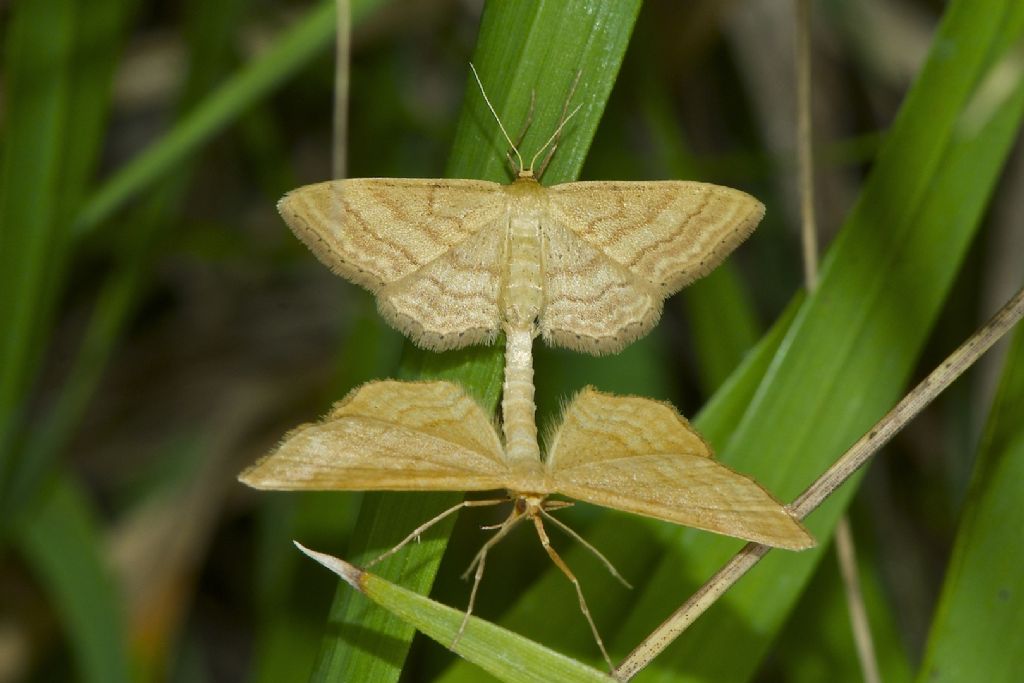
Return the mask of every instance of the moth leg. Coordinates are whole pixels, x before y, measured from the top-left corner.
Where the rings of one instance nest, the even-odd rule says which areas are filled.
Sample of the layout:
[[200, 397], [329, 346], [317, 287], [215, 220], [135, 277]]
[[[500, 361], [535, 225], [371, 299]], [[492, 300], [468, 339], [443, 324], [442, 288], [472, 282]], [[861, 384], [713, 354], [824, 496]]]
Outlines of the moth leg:
[[484, 571], [486, 558], [488, 551], [504, 538], [522, 519], [522, 515], [513, 511], [497, 531], [481, 548], [461, 578], [466, 579], [475, 568], [474, 580], [466, 612], [451, 646], [453, 649], [463, 635], [465, 628], [472, 613], [478, 588], [481, 582]]
[[532, 124], [534, 115], [536, 98], [536, 92], [534, 88], [531, 88], [531, 95], [528, 110], [524, 124], [516, 139], [515, 143], [516, 149], [520, 146], [528, 131]]
[[557, 127], [558, 133], [555, 138], [552, 145], [541, 164], [536, 174], [537, 178], [541, 178], [552, 158], [557, 148], [562, 126], [566, 121], [569, 115], [569, 106], [582, 75], [582, 68], [577, 73], [571, 86], [563, 106], [563, 110]]
[[370, 562], [366, 566], [367, 568], [371, 567], [389, 557], [418, 537], [434, 525], [454, 513], [464, 508], [473, 507], [479, 507], [495, 505], [507, 502], [507, 498], [501, 499], [477, 500], [465, 500], [439, 514], [416, 528], [405, 538], [395, 546]]
[[579, 582], [567, 565], [553, 548], [544, 528], [542, 518], [538, 515], [534, 515], [532, 519], [536, 528], [542, 546], [554, 563], [570, 581], [575, 586], [581, 610], [591, 628], [593, 636], [611, 671], [616, 669], [609, 656], [588, 608]]
[[627, 588], [632, 589], [632, 585], [626, 580], [621, 575], [610, 561], [595, 547], [587, 541], [570, 527], [550, 514], [546, 510], [540, 509], [542, 514], [571, 537], [590, 551], [605, 565], [611, 575], [615, 578]]
[[474, 570], [484, 559], [488, 551], [509, 533], [509, 532], [523, 517], [518, 513], [514, 512], [498, 527], [498, 530], [482, 547], [461, 577], [465, 581]]

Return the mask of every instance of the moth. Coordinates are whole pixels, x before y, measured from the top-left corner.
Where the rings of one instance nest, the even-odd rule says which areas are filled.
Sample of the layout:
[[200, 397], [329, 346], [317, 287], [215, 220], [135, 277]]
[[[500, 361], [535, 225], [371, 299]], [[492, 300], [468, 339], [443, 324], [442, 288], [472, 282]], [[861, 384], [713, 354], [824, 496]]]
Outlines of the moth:
[[597, 550], [549, 513], [573, 503], [549, 498], [553, 494], [795, 551], [813, 546], [813, 538], [785, 507], [753, 480], [715, 461], [709, 446], [672, 406], [646, 398], [609, 395], [588, 387], [580, 392], [564, 411], [561, 423], [548, 441], [547, 459], [519, 460], [510, 458], [488, 414], [459, 386], [449, 382], [376, 381], [361, 386], [341, 401], [319, 422], [300, 426], [287, 435], [277, 449], [242, 473], [239, 480], [255, 488], [292, 490], [507, 491], [505, 498], [466, 500], [425, 523], [375, 562], [399, 550], [435, 523], [463, 508], [513, 502], [512, 512], [480, 550], [465, 574], [475, 574], [463, 628], [471, 613], [489, 550], [525, 519], [533, 523], [545, 551], [575, 586], [580, 607], [607, 662], [611, 663], [575, 576], [550, 544], [543, 521], [550, 521], [595, 553], [618, 579], [625, 582]]

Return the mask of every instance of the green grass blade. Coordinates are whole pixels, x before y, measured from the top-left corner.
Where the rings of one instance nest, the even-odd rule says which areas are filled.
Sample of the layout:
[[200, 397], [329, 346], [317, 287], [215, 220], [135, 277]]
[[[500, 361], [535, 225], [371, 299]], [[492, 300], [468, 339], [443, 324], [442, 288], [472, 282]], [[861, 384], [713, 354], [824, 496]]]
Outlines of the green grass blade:
[[102, 553], [104, 546], [98, 524], [82, 492], [69, 479], [59, 479], [48, 489], [37, 510], [15, 531], [18, 547], [32, 570], [53, 598], [56, 609], [74, 650], [81, 679], [90, 683], [116, 683], [131, 680], [125, 644], [127, 640], [115, 584]]
[[[178, 167], [130, 216], [132, 229], [119, 254], [120, 263], [107, 278], [100, 292], [73, 365], [52, 407], [38, 427], [32, 430], [19, 452], [11, 474], [11, 495], [8, 502], [12, 515], [28, 503], [57, 461], [90, 401], [140, 292], [159, 244], [158, 236], [173, 223], [167, 217], [175, 213], [168, 208], [179, 202], [185, 191], [191, 170], [187, 164]], [[187, 110], [213, 85], [225, 68], [230, 57], [231, 37], [241, 15], [241, 3], [237, 0], [213, 4], [204, 3], [187, 14], [191, 20], [188, 26], [190, 62], [186, 82], [179, 98], [178, 110]], [[80, 172], [79, 195], [86, 177]], [[100, 131], [98, 120], [94, 130]]]
[[[563, 182], [577, 177], [617, 73], [639, 8], [639, 1], [577, 0], [561, 3], [526, 3], [492, 2], [486, 4], [473, 60], [496, 111], [514, 137], [524, 121], [533, 91], [537, 94], [533, 122], [521, 146], [527, 160], [556, 127], [571, 83], [581, 69], [584, 77], [573, 101], [584, 104], [561, 140], [559, 151], [544, 177], [545, 183]], [[328, 632], [313, 676], [315, 680], [396, 681], [414, 629], [383, 609], [371, 607], [343, 586], [331, 607]], [[402, 539], [412, 528], [459, 501], [459, 494], [397, 494], [367, 493], [348, 557], [362, 565]], [[452, 177], [480, 178], [507, 182], [510, 178], [504, 155], [507, 147], [467, 70], [466, 95], [446, 173]], [[473, 348], [454, 353], [430, 354], [407, 346], [402, 377], [447, 378], [461, 383], [491, 406], [496, 406], [501, 383], [501, 356], [499, 348]], [[420, 593], [429, 591], [452, 526], [441, 523], [424, 536], [424, 542], [405, 549], [380, 565], [380, 575]]]
[[[331, 45], [335, 24], [335, 0], [323, 0], [320, 4], [292, 26], [262, 55], [241, 69], [155, 143], [115, 173], [91, 196], [78, 214], [74, 227], [75, 234], [80, 236], [93, 230], [129, 201], [198, 150], [204, 144], [235, 121], [256, 102], [265, 97]], [[377, 7], [382, 0], [353, 0], [352, 5], [353, 20], [358, 20]]]
[[[511, 606], [500, 618], [501, 627], [599, 670], [607, 668], [579, 606], [575, 590], [561, 572], [548, 572], [523, 591], [517, 593]], [[602, 552], [623, 576], [642, 579], [645, 572], [659, 561], [661, 552], [650, 526], [637, 517], [619, 516], [598, 528], [584, 526], [581, 515], [566, 515], [568, 511], [558, 513], [559, 518]], [[555, 529], [549, 529], [553, 544], [580, 582], [592, 616], [597, 624], [615, 623], [628, 615], [635, 596], [614, 578], [590, 551]], [[514, 559], [513, 574], [525, 557], [547, 560], [532, 529], [522, 529], [519, 533], [526, 537], [521, 542], [526, 547], [513, 554], [505, 547], [503, 555], [496, 555], [489, 566], [480, 591], [503, 584], [501, 573], [508, 572], [508, 568], [496, 566], [511, 555]], [[477, 664], [455, 659], [436, 679], [436, 683], [475, 683], [481, 677]], [[464, 582], [462, 600], [468, 595], [468, 583]]]
[[1021, 483], [1024, 479], [1024, 375], [1024, 329], [1018, 329], [1006, 360], [1001, 383], [975, 467], [970, 490], [963, 510], [955, 544], [917, 681], [939, 683], [968, 680], [999, 682], [1017, 680], [1024, 669], [1024, 593], [1021, 589], [1021, 569], [1024, 565], [1024, 546], [1021, 531], [1024, 526], [1024, 508], [1020, 503]]
[[695, 356], [701, 387], [707, 396], [713, 394], [739, 365], [744, 355], [756, 343], [758, 330], [756, 319], [749, 297], [738, 271], [728, 263], [691, 286], [683, 293], [685, 308], [690, 324], [689, 328], [694, 337]]
[[[130, 242], [120, 255], [121, 267], [109, 276], [99, 296], [72, 370], [52, 409], [46, 417], [44, 428], [34, 431], [11, 473], [13, 494], [8, 506], [15, 510], [29, 500], [71, 435], [89, 402], [141, 288], [159, 242], [159, 236], [171, 225], [166, 217], [175, 213], [168, 208], [181, 200], [191, 174], [183, 149], [169, 154], [167, 138], [162, 138], [146, 153], [169, 162], [161, 171], [164, 183], [148, 194], [143, 205], [132, 214]], [[238, 25], [237, 3], [220, 3], [215, 5], [203, 4], [188, 15], [194, 18], [189, 28], [191, 65], [178, 109], [185, 112], [175, 130], [187, 129], [196, 132], [195, 145], [205, 142], [216, 130], [233, 122], [280, 81], [314, 56], [316, 51], [304, 52], [296, 50], [293, 43], [311, 40], [303, 49], [316, 47], [316, 27], [333, 26], [316, 14], [281, 37], [264, 58], [249, 66], [223, 86], [208, 94], [224, 70], [232, 33]], [[65, 184], [70, 195], [75, 187], [81, 196], [90, 155], [80, 150], [84, 147], [96, 152], [104, 107], [75, 106], [74, 111], [95, 124], [86, 129], [76, 122], [76, 132], [95, 131], [95, 135], [81, 135], [83, 141], [68, 149], [69, 162], [62, 171], [79, 182]], [[83, 28], [78, 29], [85, 45], [118, 45], [114, 36], [97, 36], [104, 28], [109, 34], [122, 28], [124, 9], [110, 3], [103, 12], [89, 12]], [[111, 68], [110, 59], [94, 67], [94, 60], [85, 62], [87, 80], [79, 77], [71, 94], [81, 100], [83, 89], [106, 96]], [[357, 21], [367, 15], [382, 0], [361, 0], [354, 9]], [[226, 92], [243, 93], [244, 97], [230, 102]], [[142, 176], [133, 175], [128, 164], [127, 176], [138, 179]], [[223, 118], [208, 115], [219, 111]]]
[[472, 616], [457, 643], [456, 638], [465, 616], [464, 612], [440, 604], [428, 598], [359, 569], [339, 559], [303, 548], [303, 552], [336, 573], [355, 590], [418, 629], [501, 680], [516, 682], [559, 683], [609, 682], [613, 680], [610, 676], [543, 647], [518, 635]]
[[[739, 470], [753, 474], [784, 500], [793, 497], [895, 402], [942, 303], [976, 227], [1020, 121], [1024, 99], [1019, 87], [988, 112], [985, 124], [968, 130], [964, 124], [978, 86], [1021, 36], [1024, 7], [1012, 2], [988, 4], [983, 12], [967, 1], [949, 5], [929, 60], [903, 106], [858, 203], [825, 260], [819, 289], [801, 308], [764, 381], [721, 457]], [[745, 680], [752, 672], [822, 554], [820, 550], [798, 554], [773, 552], [658, 660], [658, 670], [684, 670], [686, 680]], [[686, 530], [679, 534], [679, 548], [686, 558], [685, 573], [667, 565], [658, 571], [619, 639], [630, 647], [665, 614], [666, 595], [683, 597], [710, 575], [739, 547], [737, 543]], [[824, 542], [854, 487], [847, 487], [808, 520], [812, 530]], [[747, 654], [742, 658], [729, 656], [738, 650]]]
[[[823, 680], [856, 681], [864, 679], [854, 642], [846, 591], [833, 547], [826, 553], [779, 637], [777, 647], [772, 659], [774, 665], [770, 675], [792, 683], [816, 683]], [[887, 602], [878, 568], [878, 557], [859, 536], [856, 540], [859, 577], [881, 679], [887, 683], [906, 683], [912, 680], [912, 668], [891, 607]]]
[[70, 115], [65, 124], [70, 130], [63, 148], [61, 165], [59, 214], [62, 227], [70, 221], [79, 208], [95, 172], [105, 137], [103, 133], [108, 123], [114, 72], [118, 64], [130, 21], [139, 4], [136, 0], [108, 0], [100, 3], [89, 3], [87, 11], [78, 10], [75, 20], [75, 42], [74, 77], [68, 92], [67, 109]]
[[24, 397], [28, 391], [39, 356], [40, 339], [45, 323], [44, 311], [50, 307], [55, 260], [61, 238], [57, 227], [63, 147], [67, 142], [66, 117], [71, 88], [75, 42], [76, 3], [66, 0], [44, 0], [19, 4], [13, 10], [6, 37], [5, 102], [6, 109], [3, 124], [4, 150], [0, 170], [0, 260], [0, 345], [0, 494], [8, 473], [14, 428], [25, 410]]
[[[107, 117], [113, 71], [124, 37], [131, 1], [116, 0], [85, 11], [75, 10], [73, 3], [62, 6], [63, 18], [53, 15], [56, 6], [49, 2], [35, 3], [17, 15], [11, 26], [7, 71], [11, 79], [5, 135], [4, 168], [0, 196], [0, 249], [3, 267], [0, 276], [0, 324], [8, 333], [0, 337], [0, 352], [4, 358], [0, 380], [0, 478], [4, 506], [21, 491], [10, 481], [20, 463], [16, 450], [23, 412], [36, 370], [52, 308], [63, 280], [69, 244], [67, 228], [97, 161]], [[72, 24], [68, 33], [60, 26], [63, 20]]]

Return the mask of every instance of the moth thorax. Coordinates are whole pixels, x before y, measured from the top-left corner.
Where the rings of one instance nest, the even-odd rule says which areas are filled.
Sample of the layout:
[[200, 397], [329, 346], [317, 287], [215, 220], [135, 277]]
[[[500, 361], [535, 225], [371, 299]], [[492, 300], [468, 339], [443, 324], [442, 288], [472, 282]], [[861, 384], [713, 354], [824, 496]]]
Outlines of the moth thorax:
[[534, 516], [539, 514], [544, 507], [546, 494], [522, 493], [513, 493], [515, 513], [520, 516]]
[[513, 326], [531, 326], [540, 314], [543, 303], [543, 283], [540, 226], [541, 212], [537, 202], [530, 200], [511, 204], [502, 298], [504, 318]]

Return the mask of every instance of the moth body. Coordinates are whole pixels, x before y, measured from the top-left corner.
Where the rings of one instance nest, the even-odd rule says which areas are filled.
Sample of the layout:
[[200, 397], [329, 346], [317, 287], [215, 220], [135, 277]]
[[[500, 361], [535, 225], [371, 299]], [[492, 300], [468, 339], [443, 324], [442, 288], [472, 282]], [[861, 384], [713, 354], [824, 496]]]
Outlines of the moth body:
[[504, 188], [508, 196], [508, 219], [501, 298], [502, 317], [506, 326], [519, 329], [527, 328], [533, 329], [544, 305], [544, 287], [542, 265], [541, 227], [546, 208], [543, 188], [533, 178], [519, 178]]
[[506, 456], [513, 476], [538, 478], [543, 476], [536, 426], [532, 358], [533, 326], [506, 330], [505, 368], [502, 401], [502, 417]]

